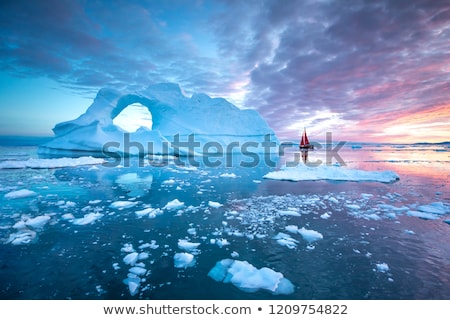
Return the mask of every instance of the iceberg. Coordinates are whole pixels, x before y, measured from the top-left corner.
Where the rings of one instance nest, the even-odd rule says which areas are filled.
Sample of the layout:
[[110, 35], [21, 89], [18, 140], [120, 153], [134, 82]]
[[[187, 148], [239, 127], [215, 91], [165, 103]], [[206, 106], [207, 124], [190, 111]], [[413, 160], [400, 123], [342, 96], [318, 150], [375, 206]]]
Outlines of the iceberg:
[[370, 171], [355, 169], [349, 169], [336, 166], [328, 166], [324, 165], [315, 167], [300, 164], [292, 167], [285, 166], [281, 167], [279, 171], [268, 172], [263, 178], [277, 180], [300, 181], [330, 180], [341, 181], [358, 181], [362, 182], [364, 181], [388, 183], [394, 182], [400, 179], [396, 172], [390, 171]]
[[[223, 98], [212, 98], [205, 94], [194, 94], [190, 97], [185, 96], [178, 84], [166, 83], [150, 85], [147, 89], [137, 92], [121, 92], [116, 90], [104, 88], [99, 91], [96, 97], [85, 113], [73, 120], [56, 124], [53, 130], [55, 137], [50, 141], [42, 145], [39, 149], [39, 155], [58, 155], [66, 153], [96, 153], [105, 155], [134, 155], [143, 153], [180, 155], [214, 153], [220, 148], [225, 153], [235, 153], [239, 148], [233, 148], [248, 142], [253, 143], [252, 152], [263, 152], [267, 149], [262, 144], [267, 141], [279, 143], [278, 139], [273, 131], [257, 111], [250, 109], [240, 109]], [[151, 113], [152, 128], [142, 126], [134, 132], [127, 132], [112, 121], [129, 105], [140, 103]], [[192, 135], [197, 146], [194, 150], [184, 145]], [[110, 146], [105, 150], [106, 145]]]

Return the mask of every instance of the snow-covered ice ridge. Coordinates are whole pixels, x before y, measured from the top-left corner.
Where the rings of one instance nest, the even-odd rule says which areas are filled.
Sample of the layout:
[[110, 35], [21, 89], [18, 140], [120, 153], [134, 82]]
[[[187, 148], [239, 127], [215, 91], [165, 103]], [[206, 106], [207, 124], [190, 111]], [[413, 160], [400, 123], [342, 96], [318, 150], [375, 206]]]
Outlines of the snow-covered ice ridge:
[[366, 181], [388, 183], [394, 182], [400, 179], [397, 173], [390, 171], [370, 171], [355, 169], [349, 169], [339, 166], [328, 166], [324, 165], [318, 166], [308, 166], [300, 163], [299, 165], [291, 167], [284, 166], [278, 171], [270, 172], [263, 177], [267, 179], [295, 181], [305, 181], [324, 180], [347, 181]]
[[[147, 107], [152, 115], [153, 126], [152, 130], [142, 127], [129, 135], [129, 141], [143, 145], [141, 152], [159, 154], [184, 154], [190, 151], [183, 148], [174, 149], [178, 144], [174, 142], [175, 136], [179, 136], [179, 141], [186, 142], [190, 134], [195, 134], [195, 143], [199, 142], [201, 147], [212, 141], [224, 147], [237, 142], [241, 145], [246, 142], [256, 142], [259, 146], [251, 150], [256, 152], [265, 150], [261, 145], [266, 135], [270, 135], [271, 141], [278, 143], [276, 135], [257, 111], [248, 109], [242, 110], [222, 98], [212, 98], [204, 94], [194, 94], [188, 99], [177, 84], [164, 83], [149, 86], [146, 90], [139, 92], [128, 92], [124, 93], [110, 89], [101, 89], [92, 104], [87, 111], [76, 119], [70, 121], [59, 123], [54, 127], [55, 138], [41, 147], [39, 151], [42, 155], [55, 153], [59, 150], [72, 150], [92, 152], [102, 152], [104, 145], [109, 142], [120, 143], [119, 147], [114, 147], [114, 152], [134, 154], [140, 151], [135, 148], [126, 148], [124, 140], [124, 131], [113, 123], [113, 119], [124, 109], [131, 104], [139, 103]], [[165, 143], [169, 143], [169, 149], [162, 148]], [[195, 152], [202, 153], [202, 148], [196, 148]], [[148, 142], [153, 144], [150, 148]]]

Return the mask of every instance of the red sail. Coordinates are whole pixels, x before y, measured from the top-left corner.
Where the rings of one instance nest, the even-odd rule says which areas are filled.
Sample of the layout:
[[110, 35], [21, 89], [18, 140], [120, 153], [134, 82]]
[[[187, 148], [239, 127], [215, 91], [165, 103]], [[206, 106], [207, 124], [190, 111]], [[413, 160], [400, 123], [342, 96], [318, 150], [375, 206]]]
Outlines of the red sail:
[[306, 132], [305, 130], [304, 137], [304, 141], [305, 145], [309, 145], [310, 144], [308, 138], [306, 134]]
[[305, 144], [304, 136], [305, 138], [304, 134], [301, 139], [300, 146], [304, 146]]

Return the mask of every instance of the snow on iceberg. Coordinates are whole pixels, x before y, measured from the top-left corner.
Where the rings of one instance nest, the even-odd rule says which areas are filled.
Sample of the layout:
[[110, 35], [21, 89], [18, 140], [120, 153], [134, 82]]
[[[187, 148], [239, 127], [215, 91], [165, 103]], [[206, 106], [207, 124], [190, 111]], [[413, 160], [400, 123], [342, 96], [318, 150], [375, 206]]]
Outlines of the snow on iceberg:
[[267, 179], [295, 181], [333, 180], [340, 181], [370, 181], [386, 183], [391, 183], [399, 180], [399, 176], [394, 171], [368, 171], [356, 169], [350, 169], [341, 167], [324, 165], [315, 167], [300, 164], [297, 166], [290, 167], [284, 166], [278, 171], [270, 172], [263, 177]]
[[[150, 86], [145, 90], [138, 92], [127, 92], [123, 93], [112, 89], [101, 89], [87, 111], [76, 119], [70, 121], [59, 123], [53, 129], [55, 136], [53, 140], [41, 146], [39, 150], [39, 154], [56, 154], [74, 150], [86, 152], [102, 153], [106, 143], [115, 142], [108, 151], [117, 155], [126, 154], [148, 153], [159, 154], [189, 154], [193, 151], [181, 146], [194, 133], [196, 143], [200, 141], [200, 146], [195, 148], [194, 154], [203, 153], [203, 147], [206, 143], [214, 141], [225, 148], [222, 149], [232, 152], [240, 148], [228, 150], [226, 146], [237, 142], [241, 145], [246, 142], [256, 142], [258, 146], [254, 152], [263, 152], [264, 148], [262, 144], [268, 135], [271, 141], [278, 143], [278, 139], [273, 131], [257, 111], [249, 109], [242, 110], [222, 98], [212, 98], [204, 94], [194, 94], [188, 99], [177, 84], [163, 83]], [[152, 118], [152, 130], [144, 126], [133, 132], [128, 132], [129, 136], [125, 137], [123, 129], [112, 122], [125, 108], [135, 103], [139, 103], [148, 108]], [[128, 142], [134, 142], [142, 144], [142, 151], [135, 147], [127, 148], [124, 140], [129, 138]]]
[[82, 218], [78, 218], [73, 220], [72, 223], [76, 225], [85, 225], [90, 224], [94, 222], [104, 216], [103, 214], [99, 213], [90, 213], [83, 216], [85, 217]]
[[218, 282], [231, 283], [242, 291], [249, 292], [255, 292], [261, 289], [266, 290], [276, 295], [281, 294], [288, 295], [294, 293], [294, 285], [280, 273], [266, 267], [258, 269], [246, 261], [242, 261], [230, 259], [225, 259], [216, 263], [216, 265], [209, 271], [208, 276]]
[[5, 161], [0, 163], [0, 169], [23, 169], [27, 168], [36, 169], [46, 169], [57, 168], [72, 167], [88, 165], [93, 165], [105, 163], [105, 159], [97, 158], [89, 156], [83, 156], [85, 157], [73, 158], [65, 158], [43, 159], [30, 159], [22, 161]]

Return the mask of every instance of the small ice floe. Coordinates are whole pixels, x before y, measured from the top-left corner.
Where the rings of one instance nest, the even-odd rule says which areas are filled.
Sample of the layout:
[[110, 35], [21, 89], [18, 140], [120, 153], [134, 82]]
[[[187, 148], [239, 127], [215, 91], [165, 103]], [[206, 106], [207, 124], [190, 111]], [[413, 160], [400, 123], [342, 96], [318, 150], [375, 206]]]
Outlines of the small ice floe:
[[218, 238], [220, 239], [211, 239], [210, 242], [211, 244], [215, 244], [221, 248], [225, 246], [230, 245], [230, 244], [228, 240], [223, 238]]
[[439, 216], [435, 214], [426, 212], [411, 210], [410, 210], [405, 214], [408, 216], [417, 217], [426, 220], [435, 220], [439, 219]]
[[275, 295], [281, 294], [286, 295], [292, 294], [294, 291], [294, 285], [280, 273], [266, 267], [258, 269], [246, 261], [242, 261], [230, 259], [225, 259], [216, 263], [216, 265], [209, 271], [208, 276], [216, 281], [226, 283], [231, 283], [239, 289], [246, 292], [255, 292], [259, 290], [266, 290]]
[[116, 201], [110, 204], [110, 208], [121, 210], [133, 207], [138, 204], [136, 203], [138, 202], [130, 201]]
[[129, 272], [138, 276], [143, 276], [147, 273], [147, 269], [146, 269], [142, 267], [134, 266], [129, 269]]
[[218, 208], [224, 205], [220, 204], [222, 203], [212, 201], [208, 201], [208, 205], [213, 208]]
[[51, 217], [47, 215], [43, 215], [28, 219], [25, 221], [25, 225], [31, 228], [36, 230], [41, 229], [50, 221]]
[[135, 276], [130, 276], [124, 280], [123, 279], [123, 283], [127, 285], [131, 296], [134, 296], [139, 292], [141, 280], [139, 277]]
[[90, 200], [89, 203], [90, 205], [94, 205], [98, 204], [102, 202], [102, 200], [97, 199], [95, 200]]
[[389, 266], [385, 263], [379, 263], [381, 264], [376, 264], [376, 271], [380, 272], [385, 273], [389, 271]]
[[135, 211], [135, 214], [139, 217], [148, 216], [148, 218], [154, 218], [159, 215], [163, 214], [163, 212], [161, 209], [157, 208], [146, 208], [142, 210]]
[[74, 215], [71, 213], [68, 213], [64, 214], [60, 217], [64, 220], [71, 220], [75, 219]]
[[185, 205], [184, 202], [179, 201], [178, 199], [174, 199], [174, 200], [168, 202], [164, 207], [164, 209], [171, 210], [177, 210], [181, 209], [186, 206]]
[[290, 249], [295, 249], [297, 246], [298, 240], [295, 239], [291, 237], [287, 234], [280, 232], [272, 239], [275, 239], [276, 240], [278, 244], [288, 247]]
[[450, 205], [445, 204], [441, 202], [435, 202], [427, 205], [421, 205], [417, 207], [417, 210], [420, 211], [433, 214], [442, 215], [450, 213]]
[[298, 230], [298, 232], [304, 239], [305, 240], [309, 242], [314, 242], [323, 239], [323, 235], [317, 231], [313, 230], [309, 230], [302, 227], [302, 228]]
[[183, 239], [179, 239], [178, 242], [178, 246], [180, 249], [192, 252], [192, 251], [196, 251], [200, 245], [200, 243], [194, 243], [190, 242], [187, 240]]
[[155, 249], [159, 248], [159, 245], [157, 245], [155, 240], [151, 240], [151, 243], [145, 243], [139, 246], [139, 249], [143, 250], [148, 248], [151, 249]]
[[234, 251], [230, 254], [232, 258], [236, 258], [239, 257], [239, 253], [235, 251]]
[[324, 219], [328, 219], [332, 216], [328, 213], [323, 213], [325, 214], [320, 215], [320, 218]]
[[128, 243], [127, 243], [121, 248], [121, 252], [128, 253], [135, 252], [135, 251], [132, 244]]
[[127, 265], [129, 265], [134, 266], [138, 260], [139, 254], [136, 252], [132, 252], [128, 254], [123, 258], [123, 262]]
[[177, 268], [186, 268], [194, 266], [196, 261], [194, 255], [190, 253], [186, 253], [184, 252], [182, 253], [175, 253], [174, 258], [174, 267]]
[[219, 177], [226, 178], [237, 178], [237, 175], [233, 173], [222, 173], [224, 174], [220, 174]]
[[98, 213], [90, 213], [83, 216], [85, 217], [82, 218], [78, 218], [73, 220], [72, 223], [76, 225], [85, 225], [93, 223], [97, 220], [104, 216], [104, 214]]
[[278, 213], [280, 216], [301, 216], [301, 215], [298, 211], [292, 210], [282, 210], [278, 211]]
[[164, 181], [160, 184], [165, 185], [173, 185], [177, 182], [173, 179], [169, 179]]
[[33, 191], [26, 189], [22, 189], [20, 190], [12, 191], [4, 195], [5, 198], [9, 200], [14, 199], [24, 198], [29, 197], [33, 197], [37, 195], [37, 193]]
[[35, 231], [27, 229], [20, 229], [18, 232], [10, 234], [10, 235], [6, 243], [10, 243], [13, 245], [22, 245], [31, 243], [32, 241], [36, 239], [36, 235], [37, 235]]
[[405, 231], [404, 229], [404, 233], [412, 235], [416, 234], [415, 233], [414, 231], [406, 229]]

